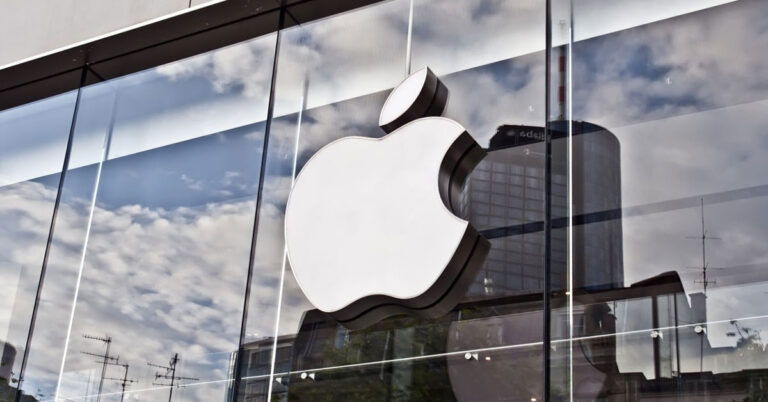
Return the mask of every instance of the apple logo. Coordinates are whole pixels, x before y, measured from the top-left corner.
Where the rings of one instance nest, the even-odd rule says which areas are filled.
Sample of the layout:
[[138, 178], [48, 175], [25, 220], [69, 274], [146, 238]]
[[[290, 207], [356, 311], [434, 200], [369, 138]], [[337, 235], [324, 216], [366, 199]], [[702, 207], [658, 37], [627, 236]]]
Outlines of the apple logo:
[[448, 313], [463, 295], [487, 255], [490, 245], [468, 222], [456, 216], [459, 195], [465, 179], [486, 153], [458, 122], [440, 116], [446, 103], [448, 91], [431, 70], [424, 68], [409, 76], [390, 93], [381, 111], [379, 125], [388, 134], [380, 139], [351, 136], [334, 141], [317, 151], [304, 166], [297, 178], [288, 199], [285, 216], [285, 237], [288, 258], [298, 285], [313, 305], [350, 329], [364, 328], [390, 315], [412, 313], [433, 318]]

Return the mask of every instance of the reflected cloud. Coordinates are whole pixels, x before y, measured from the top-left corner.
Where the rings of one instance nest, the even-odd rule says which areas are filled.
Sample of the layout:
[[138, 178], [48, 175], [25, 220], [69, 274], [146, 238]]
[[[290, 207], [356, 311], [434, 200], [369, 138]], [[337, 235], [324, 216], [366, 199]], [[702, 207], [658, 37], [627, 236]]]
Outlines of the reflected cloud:
[[[173, 353], [179, 352], [184, 362], [184, 374], [204, 380], [227, 380], [231, 353], [237, 349], [244, 284], [242, 278], [246, 275], [255, 202], [248, 200], [208, 204], [203, 207], [168, 209], [128, 205], [115, 209], [95, 208], [93, 226], [68, 354], [61, 394], [73, 396], [87, 394], [100, 366], [79, 351], [97, 351], [104, 346], [81, 338], [82, 333], [109, 334], [113, 337], [112, 352], [131, 365], [133, 373], [145, 387], [152, 383], [153, 371], [145, 365], [147, 361], [165, 361]], [[52, 394], [58, 372], [60, 330], [67, 327], [70, 306], [62, 300], [44, 305], [46, 328], [58, 328], [58, 336], [37, 338], [35, 353], [27, 385]], [[278, 290], [272, 285], [259, 288], [260, 297], [273, 302]], [[32, 185], [23, 204], [32, 205], [42, 196]], [[56, 256], [74, 262], [80, 258], [76, 247]], [[187, 390], [188, 400], [208, 400]], [[117, 388], [112, 384], [104, 388], [108, 392]], [[36, 241], [48, 234], [41, 230]], [[267, 315], [274, 314], [273, 310], [260, 312]], [[35, 289], [19, 289], [30, 293]], [[47, 225], [42, 221], [36, 228]]]
[[613, 129], [630, 124], [765, 99], [768, 95], [768, 91], [759, 72], [768, 69], [768, 61], [763, 56], [768, 49], [768, 32], [765, 28], [768, 9], [759, 3], [732, 3], [648, 25], [625, 30], [612, 34], [575, 43], [573, 51], [573, 83], [574, 115], [577, 119], [591, 121]]
[[[270, 80], [263, 79], [271, 76], [272, 65], [271, 61], [274, 57], [274, 41], [262, 40], [249, 40], [242, 44], [237, 44], [177, 62], [170, 63], [156, 68], [155, 72], [161, 76], [167, 77], [172, 82], [192, 77], [201, 78], [208, 82], [216, 93], [237, 93], [249, 98], [263, 98], [265, 94], [269, 93]], [[259, 110], [264, 108], [255, 108]]]
[[[113, 349], [148, 389], [156, 372], [146, 362], [166, 362], [174, 352], [182, 355], [180, 374], [216, 383], [183, 388], [178, 395], [185, 400], [204, 401], [222, 399], [230, 375], [232, 354], [237, 348], [250, 247], [263, 129], [270, 79], [275, 36], [269, 36], [120, 79], [119, 97], [108, 85], [88, 89], [77, 131], [73, 161], [59, 213], [48, 276], [39, 319], [45, 325], [35, 336], [26, 386], [54, 392], [72, 297], [90, 210], [94, 170], [111, 118], [115, 121], [114, 139], [97, 198], [61, 393], [74, 397], [92, 393], [99, 365], [79, 351], [99, 351], [102, 345], [81, 338], [81, 333], [110, 334], [114, 339]], [[768, 330], [763, 317], [766, 273], [764, 194], [716, 202], [722, 192], [759, 188], [764, 184], [768, 89], [763, 72], [768, 70], [768, 8], [761, 2], [740, 2], [714, 7], [722, 1], [656, 2], [648, 14], [589, 0], [576, 13], [577, 41], [573, 49], [574, 119], [604, 125], [620, 140], [623, 211], [651, 210], [656, 203], [704, 197], [708, 232], [722, 239], [708, 246], [712, 285], [703, 301], [711, 324], [705, 337], [688, 333], [681, 364], [684, 373], [699, 371], [696, 340], [705, 339], [709, 349], [705, 369], [718, 373], [765, 366], [758, 358], [741, 356], [732, 318], [759, 334]], [[376, 124], [387, 90], [404, 78], [408, 1], [397, 0], [286, 30], [281, 42], [275, 105], [259, 220], [246, 340], [271, 345], [273, 334], [289, 337], [297, 333], [311, 306], [295, 282], [284, 257], [283, 215], [295, 164], [299, 169], [313, 153], [329, 142], [348, 135], [383, 136]], [[430, 64], [453, 93], [445, 114], [461, 123], [484, 146], [501, 125], [541, 126], [545, 119], [542, 2], [527, 1], [464, 1], [450, 8], [438, 1], [416, 1], [412, 69]], [[56, 171], [46, 139], [9, 149], [24, 162], [41, 159], [40, 168], [21, 168], [16, 159], [0, 158], [3, 186], [0, 195], [0, 252], [1, 293], [16, 301], [32, 300], [35, 288], [24, 276], [30, 267], [38, 269], [55, 191], [42, 181], [17, 182]], [[678, 271], [687, 308], [700, 290], [701, 244], [685, 238], [701, 234], [699, 208], [690, 205], [621, 216], [626, 286], [671, 271]], [[653, 373], [650, 300], [610, 306], [620, 332], [642, 331], [617, 338], [616, 364], [622, 373], [639, 373], [649, 379]], [[528, 322], [494, 311], [487, 317], [469, 318], [457, 350], [485, 345], [507, 318], [510, 329]], [[428, 338], [417, 349], [398, 351], [399, 357], [443, 351], [446, 339]], [[384, 358], [384, 330], [370, 337], [377, 342], [360, 360], [371, 362]], [[15, 311], [0, 308], [0, 339], [14, 340], [9, 323]], [[278, 329], [274, 329], [281, 271], [286, 270]], [[136, 398], [165, 400], [167, 389], [154, 389]], [[497, 259], [499, 272], [516, 269], [505, 254]], [[511, 329], [501, 346], [523, 342]], [[165, 93], [177, 99], [173, 107], [162, 107]], [[347, 342], [340, 331], [327, 342]], [[406, 323], [397, 336], [413, 331], [413, 323]], [[104, 113], [119, 101], [121, 113]], [[591, 245], [584, 249], [597, 255], [605, 250]], [[115, 393], [118, 384], [110, 383], [106, 391]], [[618, 12], [622, 17], [597, 23]], [[456, 366], [469, 364], [459, 356]], [[182, 155], [186, 162], [172, 167]], [[527, 361], [527, 370], [539, 367]]]

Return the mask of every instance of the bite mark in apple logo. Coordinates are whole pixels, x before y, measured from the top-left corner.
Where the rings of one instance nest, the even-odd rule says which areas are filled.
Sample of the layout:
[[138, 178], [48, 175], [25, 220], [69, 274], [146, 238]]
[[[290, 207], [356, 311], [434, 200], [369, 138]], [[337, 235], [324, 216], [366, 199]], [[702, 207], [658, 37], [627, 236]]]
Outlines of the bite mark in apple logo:
[[297, 282], [310, 302], [350, 329], [364, 328], [385, 317], [403, 313], [413, 313], [427, 317], [438, 317], [453, 308], [465, 292], [484, 260], [491, 245], [468, 222], [456, 216], [461, 188], [468, 175], [486, 153], [458, 122], [440, 116], [447, 101], [448, 90], [431, 70], [424, 68], [409, 76], [392, 91], [382, 107], [379, 124], [387, 135], [379, 139], [350, 136], [332, 142], [315, 153], [302, 169], [289, 196], [285, 216], [285, 234], [287, 255]]

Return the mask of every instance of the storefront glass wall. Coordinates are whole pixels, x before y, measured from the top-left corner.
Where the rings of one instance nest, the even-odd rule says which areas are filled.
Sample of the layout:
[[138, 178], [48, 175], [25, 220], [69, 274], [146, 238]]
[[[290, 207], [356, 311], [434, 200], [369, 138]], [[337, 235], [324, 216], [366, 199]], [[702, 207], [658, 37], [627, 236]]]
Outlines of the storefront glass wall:
[[[763, 198], [766, 127], [761, 111], [766, 98], [766, 3], [755, 1], [693, 1], [614, 3], [590, 2], [553, 3], [553, 34], [555, 55], [565, 54], [568, 95], [564, 107], [570, 117], [572, 201], [572, 300], [561, 309], [573, 338], [564, 330], [558, 335], [572, 348], [551, 366], [561, 368], [561, 394], [578, 399], [621, 398], [758, 400], [765, 397], [766, 349], [761, 335], [766, 325], [765, 248], [759, 245], [764, 237]], [[620, 192], [613, 198], [607, 188], [619, 182]], [[582, 128], [587, 123], [601, 126], [591, 134]]]
[[[4, 344], [0, 374], [0, 401], [13, 401], [20, 386], [24, 400], [121, 400], [478, 401], [699, 399], [760, 400], [768, 395], [768, 355], [761, 336], [766, 326], [765, 218], [762, 209], [766, 131], [768, 5], [761, 1], [572, 2], [465, 0], [389, 0], [308, 23], [295, 24], [289, 11], [279, 32], [0, 112], [0, 339]], [[297, 284], [285, 254], [283, 227], [286, 200], [297, 174], [317, 149], [344, 136], [383, 137], [377, 119], [388, 92], [411, 72], [431, 68], [450, 91], [445, 116], [460, 122], [487, 153], [463, 186], [460, 212], [492, 245], [483, 265], [467, 279], [466, 291], [456, 307], [438, 317], [395, 316], [352, 331], [312, 307]]]

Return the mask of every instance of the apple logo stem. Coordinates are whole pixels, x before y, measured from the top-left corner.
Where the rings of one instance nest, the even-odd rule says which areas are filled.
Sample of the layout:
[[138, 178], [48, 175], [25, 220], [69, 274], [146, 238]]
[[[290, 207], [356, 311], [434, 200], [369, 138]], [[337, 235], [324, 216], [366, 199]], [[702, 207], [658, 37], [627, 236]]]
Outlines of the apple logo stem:
[[456, 216], [459, 195], [464, 181], [486, 153], [458, 122], [440, 116], [447, 102], [448, 90], [428, 67], [409, 76], [392, 91], [382, 107], [379, 124], [388, 135], [378, 139], [350, 136], [331, 142], [313, 155], [297, 177], [286, 206], [285, 231], [288, 258], [298, 284], [311, 303], [350, 329], [363, 328], [391, 315], [412, 313], [433, 319], [450, 311], [461, 298], [485, 259], [491, 245], [468, 222]]

